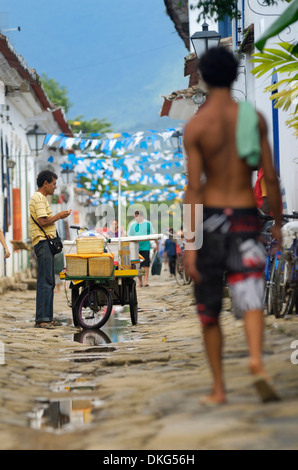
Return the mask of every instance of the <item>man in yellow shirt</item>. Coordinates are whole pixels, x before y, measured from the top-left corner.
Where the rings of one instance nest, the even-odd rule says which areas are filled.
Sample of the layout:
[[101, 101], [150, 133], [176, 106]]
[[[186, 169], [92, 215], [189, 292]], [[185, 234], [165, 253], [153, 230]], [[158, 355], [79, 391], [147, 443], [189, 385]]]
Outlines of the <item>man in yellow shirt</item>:
[[32, 196], [29, 204], [30, 216], [30, 223], [32, 235], [32, 242], [37, 259], [38, 265], [38, 272], [36, 298], [36, 320], [35, 327], [51, 329], [62, 324], [53, 320], [53, 303], [55, 282], [54, 267], [54, 258], [45, 235], [34, 221], [35, 220], [44, 231], [49, 238], [56, 238], [56, 232], [55, 222], [60, 219], [64, 219], [70, 215], [71, 210], [63, 211], [53, 216], [47, 197], [53, 195], [56, 188], [57, 175], [48, 169], [40, 172], [37, 178], [37, 183], [38, 189]]

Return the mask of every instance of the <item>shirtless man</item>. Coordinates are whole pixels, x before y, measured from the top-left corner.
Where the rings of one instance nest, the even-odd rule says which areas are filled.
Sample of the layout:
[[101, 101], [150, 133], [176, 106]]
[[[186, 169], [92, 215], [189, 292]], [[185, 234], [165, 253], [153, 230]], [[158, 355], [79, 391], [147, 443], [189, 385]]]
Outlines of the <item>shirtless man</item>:
[[[244, 319], [245, 328], [249, 351], [249, 368], [254, 377], [254, 384], [263, 401], [275, 400], [279, 399], [271, 385], [262, 363], [263, 317], [263, 275], [265, 259], [259, 240], [259, 225], [255, 199], [253, 193], [251, 179], [252, 173], [256, 168], [250, 167], [246, 159], [240, 159], [236, 144], [236, 128], [239, 105], [231, 98], [230, 87], [236, 77], [238, 64], [234, 56], [226, 49], [221, 47], [210, 50], [201, 57], [199, 68], [202, 76], [209, 89], [209, 96], [205, 105], [190, 121], [185, 128], [184, 140], [188, 161], [188, 185], [185, 197], [185, 204], [190, 204], [192, 214], [196, 204], [203, 204], [203, 244], [201, 250], [187, 249], [185, 253], [185, 263], [187, 272], [195, 282], [195, 292], [198, 311], [202, 325], [206, 351], [213, 378], [212, 392], [202, 401], [207, 405], [224, 403], [226, 398], [222, 364], [222, 336], [219, 320], [222, 299], [223, 279], [226, 272], [236, 316]], [[267, 138], [266, 122], [259, 112], [256, 116], [256, 130], [260, 148], [259, 156], [260, 160], [259, 165], [263, 167], [269, 202], [275, 221], [274, 234], [279, 246], [281, 241], [280, 191], [277, 175], [273, 167], [271, 153]], [[195, 221], [192, 217], [190, 230], [194, 233]], [[203, 173], [207, 180], [202, 185], [201, 178]]]

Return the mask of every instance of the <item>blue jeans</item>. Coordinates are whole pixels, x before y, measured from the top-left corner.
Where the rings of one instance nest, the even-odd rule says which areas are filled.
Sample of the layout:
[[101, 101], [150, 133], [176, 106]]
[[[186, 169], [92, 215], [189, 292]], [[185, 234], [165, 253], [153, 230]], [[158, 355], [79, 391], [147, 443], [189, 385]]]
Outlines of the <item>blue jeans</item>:
[[51, 252], [48, 241], [46, 240], [40, 242], [34, 246], [34, 251], [37, 257], [38, 267], [36, 301], [36, 322], [49, 322], [53, 320], [53, 305], [55, 281], [54, 268], [54, 257]]

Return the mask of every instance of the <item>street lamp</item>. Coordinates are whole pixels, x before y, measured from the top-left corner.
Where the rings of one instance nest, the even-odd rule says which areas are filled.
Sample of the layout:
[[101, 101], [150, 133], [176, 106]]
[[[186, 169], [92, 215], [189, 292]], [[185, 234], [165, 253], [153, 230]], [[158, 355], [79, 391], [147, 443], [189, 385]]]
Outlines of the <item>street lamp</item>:
[[46, 138], [46, 133], [39, 130], [39, 128], [37, 124], [35, 124], [33, 129], [29, 130], [26, 134], [29, 145], [30, 148], [32, 152], [36, 152], [36, 156], [38, 156], [38, 152], [42, 150], [44, 146], [45, 136]]
[[8, 169], [9, 168], [13, 169], [15, 167], [16, 163], [16, 162], [11, 159], [7, 159], [6, 161], [6, 165]]
[[183, 133], [178, 130], [174, 131], [171, 137], [173, 139], [177, 139], [177, 153], [181, 153], [182, 151], [180, 143], [180, 137], [183, 136]]
[[69, 185], [70, 184], [73, 182], [74, 175], [74, 171], [68, 166], [62, 170], [61, 173], [62, 180], [65, 185]]
[[90, 196], [86, 193], [82, 191], [77, 194], [77, 197], [79, 204], [84, 205], [89, 197]]
[[205, 21], [202, 26], [202, 31], [194, 33], [190, 38], [197, 57], [199, 59], [201, 55], [209, 49], [213, 47], [218, 47], [221, 36], [218, 32], [213, 30], [209, 32], [209, 26]]

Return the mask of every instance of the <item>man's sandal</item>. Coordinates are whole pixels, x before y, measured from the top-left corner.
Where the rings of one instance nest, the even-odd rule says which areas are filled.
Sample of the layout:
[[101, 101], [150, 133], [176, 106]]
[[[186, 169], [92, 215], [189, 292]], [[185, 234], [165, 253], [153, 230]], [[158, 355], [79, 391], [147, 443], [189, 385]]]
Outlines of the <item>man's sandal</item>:
[[50, 322], [38, 322], [35, 324], [35, 328], [51, 329], [55, 329], [55, 326]]

